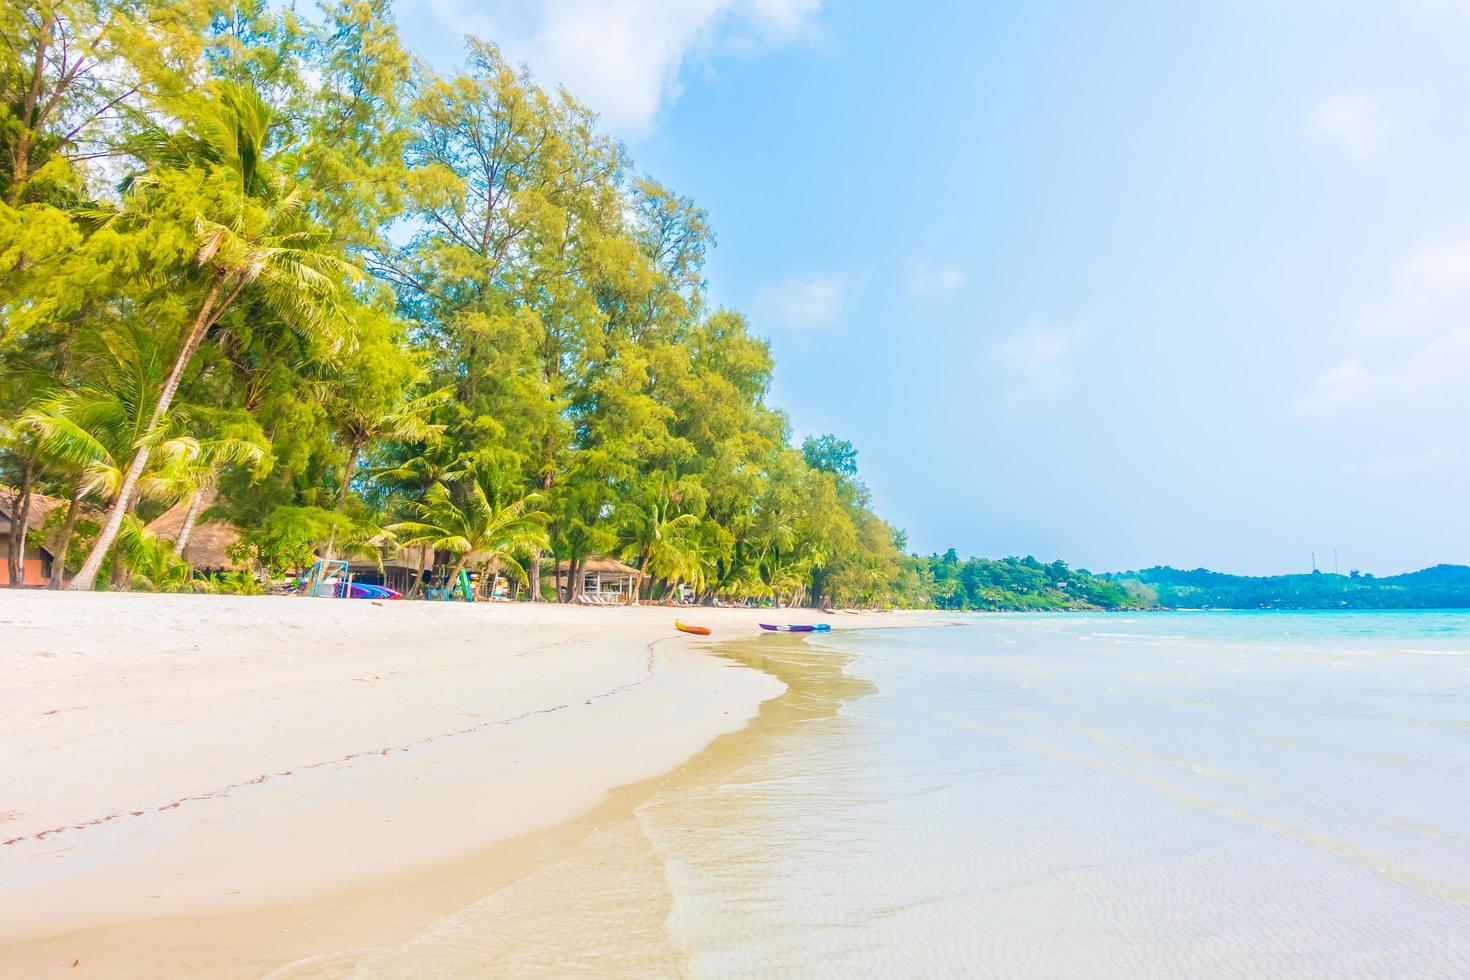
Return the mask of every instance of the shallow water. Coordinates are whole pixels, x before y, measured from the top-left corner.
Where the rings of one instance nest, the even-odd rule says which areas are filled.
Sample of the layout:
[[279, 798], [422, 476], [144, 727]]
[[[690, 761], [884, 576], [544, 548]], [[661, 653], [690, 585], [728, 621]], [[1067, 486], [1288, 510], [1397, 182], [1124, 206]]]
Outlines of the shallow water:
[[667, 780], [630, 813], [593, 829], [583, 844], [525, 879], [433, 924], [408, 944], [352, 958], [354, 976], [446, 975], [1180, 977], [1470, 977], [1470, 613], [1378, 613], [975, 616], [954, 627], [837, 634], [808, 641], [768, 636], [739, 645], [737, 656], [785, 678], [791, 692], [766, 706], [749, 731], [727, 737]]

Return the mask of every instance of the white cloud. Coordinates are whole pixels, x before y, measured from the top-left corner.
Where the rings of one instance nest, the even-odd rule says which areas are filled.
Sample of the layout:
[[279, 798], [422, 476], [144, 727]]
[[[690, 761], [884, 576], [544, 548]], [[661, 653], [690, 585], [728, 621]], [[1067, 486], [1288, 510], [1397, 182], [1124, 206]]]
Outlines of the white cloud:
[[1441, 469], [1448, 460], [1448, 455], [1440, 448], [1430, 448], [1420, 451], [1397, 455], [1380, 455], [1361, 462], [1347, 464], [1344, 468], [1349, 475], [1381, 479], [1391, 479], [1418, 476]]
[[1375, 96], [1349, 93], [1340, 93], [1324, 100], [1312, 109], [1308, 119], [1309, 129], [1314, 135], [1338, 144], [1354, 157], [1363, 158], [1371, 155], [1381, 148], [1388, 134], [1388, 122], [1379, 99]]
[[707, 63], [718, 55], [752, 56], [799, 41], [810, 35], [822, 0], [547, 0], [530, 4], [513, 0], [429, 0], [448, 27], [461, 34], [473, 34], [497, 43], [512, 62], [527, 62], [539, 83], [551, 90], [560, 85], [601, 114], [605, 127], [619, 136], [639, 136], [651, 130], [663, 106], [680, 95], [680, 73], [687, 63], [700, 58]]
[[1360, 330], [1369, 336], [1388, 337], [1419, 335], [1449, 329], [1461, 323], [1470, 323], [1470, 242], [1440, 244], [1420, 249], [1402, 261], [1396, 274], [1393, 292], [1388, 302], [1366, 309], [1358, 322]]
[[829, 274], [815, 274], [807, 276], [793, 276], [779, 283], [763, 288], [757, 296], [757, 306], [763, 315], [779, 325], [795, 329], [810, 329], [828, 326], [837, 321], [842, 314], [844, 302], [845, 282], [841, 276]]
[[1461, 326], [1407, 350], [1379, 350], [1370, 355], [1357, 354], [1344, 359], [1317, 377], [1308, 391], [1297, 402], [1297, 411], [1309, 416], [1328, 417], [1354, 409], [1399, 409], [1416, 405], [1428, 397], [1447, 390], [1463, 391], [1470, 382], [1470, 328]]
[[1349, 350], [1313, 380], [1294, 406], [1300, 414], [1323, 418], [1357, 409], [1398, 410], [1421, 407], [1445, 394], [1463, 401], [1470, 395], [1470, 241], [1431, 245], [1411, 253], [1398, 264], [1387, 299], [1364, 308], [1356, 317]]
[[1470, 13], [1470, 0], [1405, 0], [1405, 5], [1409, 10], [1419, 13], [1430, 13], [1449, 12], [1453, 14], [1461, 14]]
[[992, 349], [996, 366], [1014, 382], [1018, 392], [1026, 390], [1053, 393], [1071, 382], [1071, 361], [1079, 345], [1079, 335], [1075, 329], [1033, 323], [995, 345]]
[[1383, 387], [1383, 379], [1364, 367], [1355, 358], [1346, 358], [1322, 373], [1314, 380], [1309, 391], [1298, 399], [1296, 407], [1303, 414], [1320, 417], [1334, 415], [1363, 402]]
[[916, 297], [927, 300], [942, 300], [963, 287], [967, 280], [963, 271], [951, 264], [932, 265], [922, 261], [910, 262], [909, 292]]

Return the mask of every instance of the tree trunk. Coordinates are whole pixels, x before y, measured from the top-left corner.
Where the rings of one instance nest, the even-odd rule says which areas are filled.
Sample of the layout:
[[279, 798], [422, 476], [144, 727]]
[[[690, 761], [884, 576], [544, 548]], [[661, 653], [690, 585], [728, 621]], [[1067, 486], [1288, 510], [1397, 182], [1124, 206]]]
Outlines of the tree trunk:
[[573, 557], [568, 562], [568, 592], [566, 602], [575, 603], [583, 594], [583, 570], [585, 563], [585, 558]]
[[342, 482], [340, 488], [335, 507], [337, 513], [343, 513], [350, 485], [364, 440], [359, 437], [354, 437]]
[[541, 555], [538, 550], [531, 558], [529, 567], [527, 588], [529, 595], [529, 600], [533, 603], [545, 601], [541, 590]]
[[458, 589], [458, 580], [468, 561], [470, 554], [467, 552], [459, 561], [450, 574], [446, 586], [452, 595], [454, 589]]
[[9, 551], [7, 559], [8, 580], [10, 588], [22, 588], [25, 583], [24, 559], [26, 547], [25, 539], [28, 528], [31, 499], [32, 465], [28, 458], [22, 464], [20, 472], [20, 485], [17, 489], [11, 512], [11, 525], [9, 535]]
[[56, 23], [53, 8], [47, 7], [41, 22], [41, 28], [38, 34], [33, 68], [28, 89], [21, 106], [21, 126], [13, 144], [12, 177], [8, 204], [18, 206], [30, 171], [30, 156], [36, 139], [36, 135], [43, 122], [38, 112], [46, 62]]
[[641, 556], [638, 571], [638, 576], [633, 587], [629, 604], [635, 606], [640, 604], [641, 593], [649, 560], [648, 552], [645, 551]]
[[[99, 536], [81, 569], [68, 587], [71, 591], [92, 591], [103, 560], [115, 541], [137, 484], [148, 461], [152, 446], [150, 441], [145, 441], [138, 448]], [[152, 436], [163, 423], [187, 367], [213, 320], [221, 310], [215, 309], [224, 284], [222, 278], [217, 276], [211, 286], [160, 393], [144, 435], [145, 440]]]
[[80, 478], [70, 498], [64, 521], [59, 534], [57, 552], [53, 557], [53, 566], [48, 588], [52, 590], [58, 590], [62, 587], [65, 571], [65, 564], [70, 538], [74, 530], [80, 507], [80, 501], [83, 489]]
[[186, 546], [196, 522], [197, 517], [202, 507], [204, 493], [202, 489], [195, 492], [175, 542], [175, 555], [183, 560]]
[[415, 599], [421, 590], [424, 581], [428, 550], [428, 545], [420, 544], [420, 554], [417, 577], [406, 597], [408, 599]]

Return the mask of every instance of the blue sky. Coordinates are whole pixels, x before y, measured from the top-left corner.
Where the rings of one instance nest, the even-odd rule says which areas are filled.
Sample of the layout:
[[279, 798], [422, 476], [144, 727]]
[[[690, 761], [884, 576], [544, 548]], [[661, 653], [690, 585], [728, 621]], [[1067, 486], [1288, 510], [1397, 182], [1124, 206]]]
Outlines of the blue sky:
[[1179, 2], [888, 5], [814, 0], [409, 0], [397, 8], [406, 43], [442, 69], [458, 61], [460, 34], [479, 33], [602, 112], [605, 129], [626, 142], [640, 168], [708, 209], [720, 241], [707, 266], [712, 301], [745, 311], [778, 359], [773, 396], [801, 434], [831, 431], [854, 441], [880, 513], [909, 531], [914, 549], [1059, 557], [1098, 570], [1168, 564], [1254, 573], [1306, 570], [1311, 560], [1385, 574], [1443, 561], [1470, 562], [1470, 451], [1470, 0], [1234, 0]]

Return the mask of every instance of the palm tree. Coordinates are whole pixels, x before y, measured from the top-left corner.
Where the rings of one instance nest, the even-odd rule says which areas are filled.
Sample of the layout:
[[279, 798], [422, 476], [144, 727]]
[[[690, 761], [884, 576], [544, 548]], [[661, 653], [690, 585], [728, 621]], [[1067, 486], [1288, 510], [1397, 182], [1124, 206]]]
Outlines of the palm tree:
[[[19, 420], [19, 425], [33, 433], [45, 466], [68, 476], [72, 489], [56, 547], [59, 559], [53, 568], [49, 588], [60, 589], [65, 571], [65, 557], [84, 497], [93, 496], [109, 501], [116, 499], [124, 475], [116, 460], [126, 457], [142, 436], [164, 372], [153, 334], [133, 323], [107, 327], [82, 341], [78, 346], [80, 383], [55, 389], [32, 404]], [[260, 465], [268, 452], [258, 434], [201, 440], [180, 432], [177, 413], [171, 412], [150, 457], [150, 466], [137, 481], [138, 496], [173, 501], [194, 498], [194, 505], [174, 549], [181, 555], [204, 492], [213, 486], [224, 464]]]
[[[452, 442], [436, 432], [418, 443], [416, 450], [408, 450], [411, 454], [392, 465], [372, 471], [374, 482], [402, 491], [408, 498], [420, 498], [437, 483], [450, 484], [464, 477], [470, 470], [472, 464], [471, 457], [460, 453]], [[422, 544], [419, 549], [419, 562], [416, 578], [406, 598], [415, 598], [422, 589], [430, 547]]]
[[401, 544], [425, 546], [459, 555], [458, 561], [449, 577], [453, 581], [472, 559], [481, 569], [493, 563], [498, 571], [508, 569], [522, 582], [528, 580], [521, 559], [549, 546], [545, 525], [548, 515], [536, 509], [542, 499], [540, 493], [531, 493], [506, 503], [489, 487], [483, 473], [477, 473], [475, 479], [467, 481], [459, 502], [442, 482], [430, 488], [423, 502], [410, 505], [419, 519], [390, 525], [388, 529], [398, 535]]
[[129, 571], [128, 587], [136, 590], [156, 592], [183, 592], [190, 588], [192, 577], [190, 565], [179, 556], [174, 544], [150, 531], [135, 517], [129, 515], [124, 521], [118, 539], [118, 559], [126, 564]]
[[387, 404], [370, 404], [355, 397], [349, 378], [344, 386], [346, 396], [332, 400], [331, 412], [336, 418], [338, 429], [348, 442], [349, 453], [336, 501], [335, 509], [340, 513], [344, 509], [349, 488], [363, 448], [370, 441], [380, 439], [415, 441], [432, 440], [442, 433], [443, 427], [430, 424], [429, 418], [433, 409], [447, 400], [451, 393], [449, 388], [415, 396], [397, 391]]
[[642, 587], [651, 570], [656, 577], [667, 577], [672, 569], [682, 567], [687, 535], [700, 523], [698, 516], [691, 513], [671, 513], [678, 507], [680, 494], [674, 489], [659, 483], [641, 504], [628, 504], [623, 509], [624, 521], [622, 531], [623, 546], [619, 552], [623, 560], [636, 563], [638, 574], [630, 602], [634, 605], [639, 604]]
[[662, 553], [660, 560], [650, 565], [652, 573], [669, 581], [662, 600], [667, 604], [671, 602], [680, 584], [688, 585], [698, 597], [707, 592], [713, 583], [719, 563], [730, 556], [729, 534], [712, 521], [705, 520], [692, 527], [683, 529], [671, 546]]
[[68, 477], [72, 488], [57, 547], [57, 558], [48, 587], [60, 589], [65, 571], [65, 557], [84, 497], [115, 498], [123, 477], [116, 459], [127, 454], [141, 435], [164, 372], [153, 335], [134, 323], [112, 324], [82, 338], [78, 345], [75, 373], [83, 379], [69, 386], [55, 385], [31, 404], [18, 421], [18, 426], [32, 433], [45, 467]]
[[419, 441], [411, 449], [405, 446], [404, 450], [409, 454], [390, 465], [385, 465], [370, 472], [374, 481], [400, 491], [409, 496], [420, 496], [436, 483], [451, 483], [468, 473], [472, 458], [459, 452], [453, 442], [441, 437], [437, 434]]
[[[185, 372], [208, 331], [249, 287], [262, 303], [293, 329], [332, 341], [341, 319], [343, 284], [359, 275], [357, 268], [334, 254], [320, 229], [304, 214], [302, 189], [288, 189], [269, 158], [272, 111], [253, 90], [229, 82], [216, 82], [198, 121], [197, 133], [156, 136], [152, 161], [159, 170], [196, 167], [233, 181], [240, 194], [234, 214], [197, 215], [193, 218], [199, 245], [192, 264], [204, 275], [203, 294], [157, 397], [99, 536], [70, 588], [88, 592], [118, 533]], [[114, 221], [147, 216], [158, 171], [127, 180], [128, 201]]]
[[224, 468], [229, 465], [246, 465], [258, 468], [267, 456], [267, 447], [255, 439], [231, 437], [202, 440], [187, 435], [163, 442], [154, 456], [160, 465], [139, 480], [138, 491], [140, 497], [163, 500], [173, 503], [189, 500], [189, 507], [174, 544], [174, 551], [182, 557], [193, 528], [208, 493], [215, 488]]

